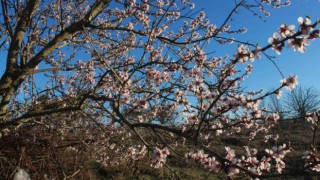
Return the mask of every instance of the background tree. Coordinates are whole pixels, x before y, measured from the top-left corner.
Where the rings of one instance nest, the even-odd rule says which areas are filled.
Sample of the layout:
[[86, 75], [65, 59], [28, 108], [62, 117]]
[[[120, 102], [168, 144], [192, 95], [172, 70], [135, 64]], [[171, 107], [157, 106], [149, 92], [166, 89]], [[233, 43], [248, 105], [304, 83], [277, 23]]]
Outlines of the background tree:
[[291, 114], [287, 115], [295, 118], [304, 119], [304, 118], [308, 113], [312, 113], [318, 110], [320, 106], [319, 91], [313, 87], [307, 87], [299, 86], [292, 91], [286, 93], [284, 97], [284, 101], [285, 107], [290, 113]]

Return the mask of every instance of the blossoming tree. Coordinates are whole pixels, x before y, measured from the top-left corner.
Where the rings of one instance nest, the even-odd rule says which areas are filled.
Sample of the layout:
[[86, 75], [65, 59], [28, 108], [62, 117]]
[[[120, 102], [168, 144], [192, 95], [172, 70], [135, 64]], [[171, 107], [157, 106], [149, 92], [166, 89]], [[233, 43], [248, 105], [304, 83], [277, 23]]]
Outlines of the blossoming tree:
[[[276, 114], [267, 114], [259, 105], [260, 101], [269, 95], [276, 94], [280, 95], [283, 88], [294, 89], [297, 84], [297, 77], [292, 75], [284, 78], [274, 91], [245, 92], [241, 85], [245, 77], [249, 76], [253, 69], [253, 62], [257, 59], [263, 58], [266, 50], [272, 49], [279, 55], [287, 46], [304, 53], [307, 44], [319, 37], [318, 21], [312, 21], [310, 17], [299, 17], [297, 25], [282, 24], [268, 41], [259, 43], [266, 45], [260, 47], [242, 40], [230, 38], [233, 33], [245, 33], [246, 29], [232, 29], [230, 25], [232, 17], [236, 15], [238, 9], [243, 8], [260, 15], [268, 15], [265, 6], [284, 7], [291, 3], [274, 0], [236, 0], [233, 8], [222, 24], [212, 24], [203, 12], [194, 11], [194, 3], [184, 0], [92, 0], [73, 1], [65, 0], [52, 1], [28, 0], [1, 0], [2, 14], [0, 32], [2, 56], [6, 56], [5, 70], [0, 80], [0, 131], [3, 137], [21, 127], [32, 125], [59, 132], [62, 139], [66, 132], [81, 132], [87, 135], [82, 137], [89, 146], [93, 147], [97, 160], [106, 166], [113, 163], [120, 163], [128, 159], [140, 159], [151, 153], [150, 165], [155, 168], [170, 167], [166, 164], [168, 156], [181, 156], [188, 162], [215, 172], [224, 172], [231, 177], [243, 174], [256, 178], [282, 173], [285, 166], [284, 157], [292, 149], [286, 144], [262, 149], [264, 155], [259, 157], [257, 147], [246, 147], [242, 156], [230, 147], [226, 147], [223, 153], [216, 151], [211, 143], [212, 139], [242, 131], [250, 132], [250, 139], [260, 132], [266, 136], [280, 117]], [[217, 45], [226, 46], [233, 43], [239, 44], [237, 48], [224, 57], [215, 57], [210, 51], [210, 46]], [[319, 171], [316, 149], [312, 149], [304, 155], [306, 162], [305, 168]], [[175, 123], [165, 123], [159, 119], [160, 116], [176, 117]], [[318, 116], [309, 116], [310, 121], [317, 128]], [[187, 150], [181, 151], [176, 144], [186, 146]], [[126, 139], [139, 139], [128, 145]], [[113, 150], [115, 154], [112, 158], [106, 154]], [[92, 131], [87, 131], [94, 126], [99, 127]], [[114, 136], [120, 137], [120, 141], [115, 141]]]

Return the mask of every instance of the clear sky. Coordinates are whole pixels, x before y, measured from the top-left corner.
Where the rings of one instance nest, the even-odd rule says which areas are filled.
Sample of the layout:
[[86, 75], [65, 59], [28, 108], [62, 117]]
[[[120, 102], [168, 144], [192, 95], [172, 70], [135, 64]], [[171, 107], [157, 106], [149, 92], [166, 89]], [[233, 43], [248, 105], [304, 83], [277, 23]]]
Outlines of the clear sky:
[[[283, 23], [288, 24], [293, 24], [298, 27], [297, 19], [300, 17], [310, 16], [313, 23], [316, 19], [320, 19], [320, 3], [316, 0], [291, 0], [291, 5], [287, 7], [278, 9], [268, 8], [267, 10], [271, 13], [271, 17], [264, 18], [265, 22], [257, 17], [253, 17], [251, 13], [244, 9], [240, 9], [240, 13], [235, 16], [231, 27], [236, 28], [246, 27], [248, 30], [247, 34], [242, 35], [242, 40], [248, 40], [254, 44], [258, 43], [260, 46], [264, 46], [268, 43], [268, 39]], [[284, 75], [294, 74], [298, 76], [299, 84], [306, 86], [313, 86], [320, 89], [320, 39], [311, 41], [311, 45], [307, 47], [306, 53], [294, 52], [292, 48], [285, 48], [281, 55], [276, 57], [275, 61]], [[245, 81], [245, 85], [251, 90], [256, 90], [262, 88], [267, 90], [273, 87], [277, 87], [280, 83], [279, 81], [282, 77], [274, 65], [270, 61], [263, 57], [261, 60], [255, 61], [253, 72], [249, 78]], [[219, 25], [234, 6], [234, 0], [194, 0], [197, 9], [205, 8], [204, 10], [211, 23]], [[231, 55], [234, 51], [233, 49], [220, 49], [223, 53], [227, 52]], [[272, 50], [267, 52], [271, 55], [276, 55]]]
[[[291, 0], [291, 5], [287, 7], [278, 9], [268, 8], [267, 10], [271, 13], [271, 17], [267, 17], [262, 20], [251, 15], [253, 14], [244, 9], [240, 9], [240, 13], [233, 17], [234, 20], [230, 26], [235, 29], [245, 27], [249, 30], [246, 34], [242, 34], [240, 39], [248, 41], [252, 43], [257, 43], [261, 46], [268, 44], [268, 39], [283, 23], [298, 25], [297, 19], [300, 17], [310, 16], [313, 23], [316, 19], [320, 19], [320, 2], [317, 0]], [[311, 42], [311, 45], [307, 47], [307, 52], [305, 53], [293, 52], [293, 49], [285, 48], [281, 56], [279, 56], [274, 60], [286, 78], [290, 74], [298, 75], [299, 84], [306, 86], [314, 86], [320, 90], [320, 62], [320, 39]], [[250, 77], [246, 79], [244, 85], [248, 87], [248, 90], [256, 90], [263, 88], [267, 90], [280, 85], [280, 80], [282, 78], [276, 67], [271, 62], [265, 58], [255, 61], [253, 72]], [[196, 10], [203, 9], [210, 20], [210, 22], [219, 26], [234, 6], [234, 0], [192, 0], [196, 5]], [[212, 48], [216, 51], [218, 56], [224, 56], [227, 52], [231, 56], [235, 50], [236, 47], [221, 46]], [[1, 58], [6, 57], [6, 53], [1, 52], [0, 54]], [[1, 65], [0, 70], [0, 74], [2, 74], [5, 67]], [[272, 55], [276, 54], [271, 50], [267, 52]]]

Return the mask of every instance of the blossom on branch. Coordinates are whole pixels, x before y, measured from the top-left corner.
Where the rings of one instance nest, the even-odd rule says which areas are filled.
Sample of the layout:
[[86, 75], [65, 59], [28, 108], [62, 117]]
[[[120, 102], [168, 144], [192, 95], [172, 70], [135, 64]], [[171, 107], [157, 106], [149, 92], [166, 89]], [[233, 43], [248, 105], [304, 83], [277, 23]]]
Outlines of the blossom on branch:
[[304, 53], [306, 51], [305, 46], [308, 46], [309, 44], [308, 39], [304, 38], [294, 38], [292, 41], [291, 39], [287, 42], [289, 43], [288, 46], [289, 48], [293, 47], [294, 49], [294, 51], [298, 51], [302, 53]]
[[295, 27], [296, 26], [292, 25], [287, 26], [286, 24], [282, 24], [279, 29], [279, 32], [282, 37], [285, 38], [288, 36], [289, 36], [293, 35]]
[[153, 152], [153, 159], [154, 159], [151, 164], [151, 167], [157, 168], [161, 168], [166, 162], [166, 159], [169, 154], [170, 154], [168, 149], [166, 148], [162, 149], [156, 148]]
[[279, 55], [280, 55], [282, 50], [284, 46], [284, 43], [280, 41], [282, 40], [281, 36], [277, 33], [274, 33], [272, 37], [268, 39], [268, 43], [272, 44], [272, 49]]
[[292, 91], [298, 84], [297, 76], [295, 75], [290, 75], [287, 79], [282, 79], [280, 82], [283, 84], [281, 85], [287, 88]]
[[311, 25], [311, 21], [309, 17], [307, 16], [305, 19], [301, 17], [298, 18], [298, 22], [300, 25], [300, 29], [304, 35], [308, 35], [313, 29], [313, 27]]

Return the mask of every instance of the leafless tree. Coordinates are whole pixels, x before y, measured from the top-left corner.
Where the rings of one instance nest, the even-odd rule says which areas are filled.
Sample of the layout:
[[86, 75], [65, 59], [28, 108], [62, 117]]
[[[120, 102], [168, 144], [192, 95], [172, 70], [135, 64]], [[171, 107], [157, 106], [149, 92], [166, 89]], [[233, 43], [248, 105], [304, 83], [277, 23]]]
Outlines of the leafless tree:
[[300, 118], [304, 117], [307, 113], [311, 113], [316, 111], [319, 108], [320, 104], [319, 92], [316, 88], [312, 87], [306, 87], [300, 86], [295, 89], [285, 94], [284, 99], [284, 105], [289, 114], [288, 116], [299, 118]]

